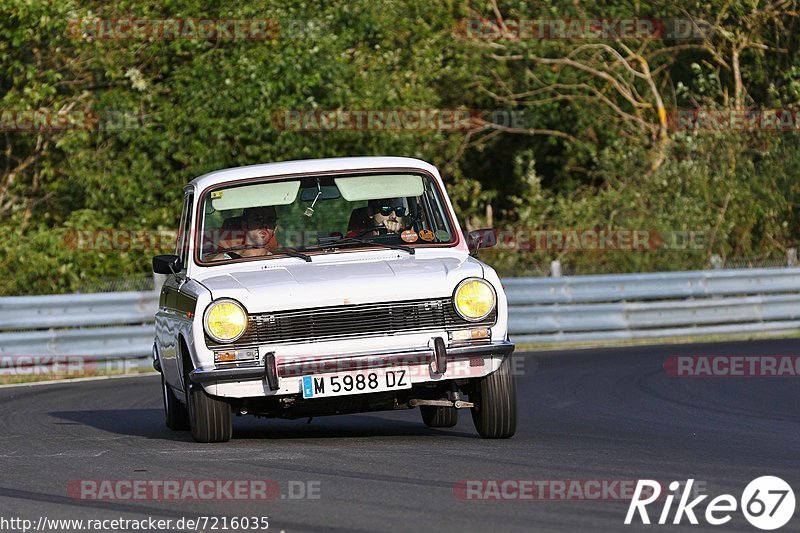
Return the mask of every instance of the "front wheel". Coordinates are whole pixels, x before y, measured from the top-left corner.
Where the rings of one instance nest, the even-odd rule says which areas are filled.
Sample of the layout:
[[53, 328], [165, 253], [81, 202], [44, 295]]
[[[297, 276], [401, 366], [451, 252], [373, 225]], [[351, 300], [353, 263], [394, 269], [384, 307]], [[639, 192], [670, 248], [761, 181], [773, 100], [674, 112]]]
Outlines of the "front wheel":
[[420, 409], [423, 421], [428, 427], [437, 428], [447, 428], [454, 427], [458, 422], [458, 410], [453, 407], [420, 406]]
[[189, 429], [189, 418], [186, 406], [179, 401], [175, 396], [171, 388], [168, 384], [162, 372], [161, 376], [162, 386], [162, 393], [165, 416], [165, 423], [168, 428], [176, 431]]
[[515, 434], [517, 418], [516, 407], [516, 387], [510, 368], [511, 357], [507, 357], [501, 364], [500, 368], [492, 374], [478, 379], [475, 384], [475, 390], [469, 396], [474, 405], [471, 409], [474, 425], [482, 438], [509, 438]]
[[189, 424], [192, 436], [195, 441], [202, 443], [227, 442], [232, 438], [232, 419], [231, 406], [225, 402], [208, 394], [200, 384], [192, 384], [186, 371], [185, 381], [187, 388], [187, 408], [189, 416]]

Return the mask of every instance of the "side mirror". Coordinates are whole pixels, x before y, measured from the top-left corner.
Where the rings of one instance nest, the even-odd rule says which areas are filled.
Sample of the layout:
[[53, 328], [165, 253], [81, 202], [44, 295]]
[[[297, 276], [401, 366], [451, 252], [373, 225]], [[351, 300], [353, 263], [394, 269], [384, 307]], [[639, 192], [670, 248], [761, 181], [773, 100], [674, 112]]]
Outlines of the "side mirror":
[[466, 236], [467, 244], [469, 249], [470, 255], [475, 255], [479, 249], [487, 248], [495, 246], [497, 242], [497, 234], [496, 229], [488, 228], [470, 231]]
[[154, 256], [152, 261], [154, 273], [159, 274], [166, 274], [164, 275], [175, 274], [182, 270], [182, 265], [179, 257], [175, 255], [157, 255], [159, 256]]

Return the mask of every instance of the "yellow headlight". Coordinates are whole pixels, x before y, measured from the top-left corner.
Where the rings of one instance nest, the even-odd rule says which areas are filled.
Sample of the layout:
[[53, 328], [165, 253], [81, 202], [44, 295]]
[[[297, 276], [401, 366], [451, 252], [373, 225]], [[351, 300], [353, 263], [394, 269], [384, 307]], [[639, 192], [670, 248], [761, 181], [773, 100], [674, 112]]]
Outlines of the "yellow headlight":
[[464, 318], [471, 321], [477, 321], [482, 319], [489, 315], [494, 308], [496, 303], [496, 298], [494, 290], [487, 282], [477, 279], [470, 279], [461, 283], [457, 288], [454, 295], [455, 307], [458, 313]]
[[206, 331], [211, 338], [218, 342], [232, 342], [239, 338], [244, 333], [247, 323], [247, 315], [244, 309], [237, 302], [230, 300], [223, 300], [212, 303], [206, 311], [204, 323]]

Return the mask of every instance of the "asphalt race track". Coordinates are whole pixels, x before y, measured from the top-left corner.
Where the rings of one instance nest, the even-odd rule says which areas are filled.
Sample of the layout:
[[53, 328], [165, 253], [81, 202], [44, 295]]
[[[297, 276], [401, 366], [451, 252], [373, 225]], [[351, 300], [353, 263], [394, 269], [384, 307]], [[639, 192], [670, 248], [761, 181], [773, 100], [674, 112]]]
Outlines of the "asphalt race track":
[[[466, 410], [455, 429], [433, 430], [423, 426], [418, 410], [285, 421], [235, 418], [234, 440], [227, 444], [202, 445], [192, 442], [188, 432], [171, 432], [163, 425], [159, 377], [152, 376], [63, 384], [0, 388], [0, 509], [3, 517], [86, 519], [268, 516], [270, 531], [577, 531], [674, 530], [755, 531], [738, 511], [725, 526], [712, 527], [702, 520], [700, 526], [624, 526], [628, 500], [516, 501], [481, 501], [458, 499], [453, 485], [460, 480], [631, 480], [647, 478], [665, 481], [697, 479], [711, 497], [728, 492], [738, 499], [747, 483], [758, 476], [777, 475], [798, 490], [800, 483], [800, 381], [796, 378], [672, 378], [661, 366], [669, 355], [798, 355], [798, 339], [779, 340], [527, 353], [518, 379], [520, 416], [517, 436], [505, 441], [480, 440]], [[160, 501], [154, 500], [112, 501], [81, 500], [67, 493], [70, 480], [227, 480], [266, 479], [278, 481], [282, 495], [270, 500]], [[798, 515], [781, 531], [800, 530]], [[319, 497], [300, 500], [301, 487]], [[655, 522], [662, 508], [659, 504], [649, 514]]]

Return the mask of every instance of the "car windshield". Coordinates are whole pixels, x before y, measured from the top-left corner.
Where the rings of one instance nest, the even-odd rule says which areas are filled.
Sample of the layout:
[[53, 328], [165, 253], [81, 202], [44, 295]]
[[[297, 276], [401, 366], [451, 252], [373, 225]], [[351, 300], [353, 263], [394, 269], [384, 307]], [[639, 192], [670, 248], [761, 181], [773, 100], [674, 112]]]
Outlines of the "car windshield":
[[413, 254], [414, 247], [451, 244], [456, 240], [445, 202], [434, 180], [428, 175], [407, 173], [325, 176], [250, 182], [243, 184], [216, 187], [208, 191], [202, 201], [202, 219], [200, 227], [200, 262], [205, 263], [229, 262], [249, 258], [296, 257], [303, 260], [311, 260], [312, 252], [329, 253], [373, 246], [401, 249]]

